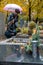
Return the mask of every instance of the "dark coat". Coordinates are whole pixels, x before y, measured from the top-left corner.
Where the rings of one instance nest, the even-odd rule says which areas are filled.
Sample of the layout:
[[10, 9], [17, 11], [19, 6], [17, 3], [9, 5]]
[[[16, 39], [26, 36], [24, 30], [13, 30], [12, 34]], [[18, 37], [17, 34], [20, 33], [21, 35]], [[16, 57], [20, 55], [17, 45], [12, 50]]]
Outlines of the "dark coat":
[[15, 22], [18, 22], [18, 15], [16, 15], [12, 13], [12, 15], [11, 13], [8, 17], [8, 22], [10, 22], [13, 16]]
[[13, 30], [16, 30], [17, 27], [15, 23], [13, 24], [8, 25], [7, 31], [8, 29], [8, 31], [13, 33]]
[[14, 20], [14, 24], [9, 24], [7, 29], [5, 33], [5, 36], [8, 38], [12, 37], [12, 34], [10, 33], [14, 33], [15, 36], [17, 33], [16, 29], [18, 26], [17, 27], [16, 22], [18, 22], [18, 15], [16, 15], [12, 13], [12, 15], [11, 13], [8, 17], [8, 23], [12, 20], [12, 16]]

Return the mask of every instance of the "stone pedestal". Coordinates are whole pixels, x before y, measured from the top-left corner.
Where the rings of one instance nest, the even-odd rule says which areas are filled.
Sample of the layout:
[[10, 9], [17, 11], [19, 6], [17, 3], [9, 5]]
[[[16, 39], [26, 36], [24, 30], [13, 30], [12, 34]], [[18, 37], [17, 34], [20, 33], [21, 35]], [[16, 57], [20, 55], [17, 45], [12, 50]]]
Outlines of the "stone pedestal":
[[5, 31], [5, 23], [4, 18], [5, 20], [5, 14], [4, 14], [0, 12], [0, 36], [4, 35]]

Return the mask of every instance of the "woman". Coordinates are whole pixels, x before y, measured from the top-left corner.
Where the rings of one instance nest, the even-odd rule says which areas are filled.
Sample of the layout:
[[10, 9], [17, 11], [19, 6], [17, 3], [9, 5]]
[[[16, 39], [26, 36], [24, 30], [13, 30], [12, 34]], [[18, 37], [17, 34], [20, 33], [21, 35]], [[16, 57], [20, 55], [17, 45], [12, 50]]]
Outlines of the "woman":
[[17, 27], [15, 23], [14, 25], [15, 21], [14, 23], [14, 19], [13, 16], [10, 20], [9, 24], [8, 22], [7, 31], [6, 29], [5, 35], [7, 38], [11, 38], [11, 37], [16, 35], [17, 33], [16, 29]]
[[6, 37], [9, 38], [16, 35], [18, 33], [16, 32], [20, 32], [15, 30], [17, 29], [15, 28], [18, 28], [18, 23], [17, 25], [18, 19], [18, 13], [20, 13], [20, 11], [16, 9], [14, 13], [10, 14], [8, 18], [8, 26], [6, 31], [5, 34]]
[[[15, 36], [19, 31], [20, 33], [20, 28], [19, 30], [18, 25], [17, 26], [16, 22], [12, 16], [10, 20], [8, 23], [7, 29], [5, 33], [5, 36], [8, 38], [12, 38], [10, 37]], [[17, 29], [18, 27], [18, 30], [15, 29]]]

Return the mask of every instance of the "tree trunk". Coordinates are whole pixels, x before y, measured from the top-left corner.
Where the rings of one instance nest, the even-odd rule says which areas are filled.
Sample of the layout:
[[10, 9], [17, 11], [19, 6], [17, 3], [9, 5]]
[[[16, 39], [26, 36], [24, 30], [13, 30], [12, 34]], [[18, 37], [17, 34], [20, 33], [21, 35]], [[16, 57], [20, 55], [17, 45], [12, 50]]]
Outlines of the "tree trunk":
[[31, 2], [29, 0], [29, 21], [31, 21]]

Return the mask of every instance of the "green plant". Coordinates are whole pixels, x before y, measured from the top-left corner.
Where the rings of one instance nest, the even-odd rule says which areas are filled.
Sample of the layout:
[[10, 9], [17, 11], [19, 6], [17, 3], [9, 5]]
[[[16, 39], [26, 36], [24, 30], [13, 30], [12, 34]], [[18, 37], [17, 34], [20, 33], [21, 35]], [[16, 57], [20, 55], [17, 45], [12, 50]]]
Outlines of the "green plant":
[[29, 28], [32, 29], [36, 27], [36, 23], [33, 21], [32, 20], [29, 24]]
[[32, 40], [34, 40], [38, 41], [38, 46], [40, 42], [40, 36], [39, 38], [40, 31], [37, 23], [36, 25], [36, 30], [37, 30], [35, 34], [32, 34]]

